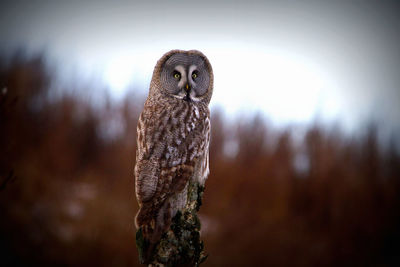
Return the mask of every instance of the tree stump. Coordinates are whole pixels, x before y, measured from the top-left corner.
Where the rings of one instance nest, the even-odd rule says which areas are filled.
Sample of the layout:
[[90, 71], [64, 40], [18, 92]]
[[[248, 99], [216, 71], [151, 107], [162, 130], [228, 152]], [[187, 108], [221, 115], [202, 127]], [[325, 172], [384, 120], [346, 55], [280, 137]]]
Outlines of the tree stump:
[[[202, 203], [202, 198], [204, 187], [200, 185], [196, 182], [190, 181], [188, 186], [187, 197], [187, 203], [184, 209], [180, 211], [173, 217], [171, 225], [167, 232], [163, 234], [160, 241], [156, 246], [151, 256], [152, 260], [149, 266], [163, 266], [167, 267], [172, 266], [198, 266], [205, 261], [207, 257], [204, 252], [204, 245], [200, 238], [200, 232], [201, 224], [197, 214]], [[136, 233], [136, 243], [139, 253], [139, 259], [141, 263], [144, 263], [143, 254], [149, 244], [146, 241], [143, 237], [141, 228], [140, 227]]]

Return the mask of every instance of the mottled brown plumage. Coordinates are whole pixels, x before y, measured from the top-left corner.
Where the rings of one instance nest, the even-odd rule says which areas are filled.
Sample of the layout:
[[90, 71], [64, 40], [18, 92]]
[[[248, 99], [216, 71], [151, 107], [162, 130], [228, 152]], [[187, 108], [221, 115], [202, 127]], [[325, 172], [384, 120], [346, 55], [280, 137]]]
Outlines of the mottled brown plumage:
[[136, 226], [141, 228], [145, 239], [151, 244], [150, 249], [154, 248], [164, 232], [169, 228], [172, 218], [178, 210], [183, 209], [186, 204], [188, 180], [193, 179], [203, 185], [209, 172], [210, 114], [208, 106], [212, 95], [213, 87], [213, 75], [211, 66], [208, 60], [201, 52], [193, 50], [189, 51], [174, 50], [165, 54], [156, 64], [150, 86], [149, 94], [138, 122], [137, 131], [137, 149], [135, 175], [136, 194], [140, 209], [136, 217]]

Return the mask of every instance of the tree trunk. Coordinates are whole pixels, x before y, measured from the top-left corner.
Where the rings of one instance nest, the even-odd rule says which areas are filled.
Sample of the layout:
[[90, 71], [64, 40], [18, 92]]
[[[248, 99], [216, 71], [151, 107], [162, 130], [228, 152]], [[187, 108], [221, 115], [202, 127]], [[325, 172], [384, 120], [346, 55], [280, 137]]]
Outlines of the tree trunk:
[[[187, 204], [183, 210], [177, 212], [173, 219], [170, 227], [167, 232], [163, 234], [160, 241], [156, 246], [151, 256], [152, 260], [149, 266], [199, 266], [199, 264], [205, 261], [207, 257], [204, 253], [203, 249], [204, 247], [203, 243], [200, 239], [200, 230], [201, 226], [197, 213], [202, 203], [202, 198], [204, 187], [199, 185], [197, 182], [190, 182], [188, 186]], [[143, 263], [143, 254], [149, 244], [143, 238], [141, 227], [136, 233], [136, 243], [139, 253], [140, 262]]]

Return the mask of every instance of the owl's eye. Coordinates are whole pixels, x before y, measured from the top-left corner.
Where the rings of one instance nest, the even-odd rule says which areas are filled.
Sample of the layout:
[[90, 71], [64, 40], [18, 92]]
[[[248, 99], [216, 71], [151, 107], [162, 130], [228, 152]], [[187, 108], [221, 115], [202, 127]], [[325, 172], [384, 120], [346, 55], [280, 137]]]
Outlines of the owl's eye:
[[181, 76], [179, 72], [174, 72], [173, 77], [178, 80], [182, 77]]
[[193, 74], [192, 72], [192, 78], [195, 79], [198, 77], [198, 74], [194, 72]]

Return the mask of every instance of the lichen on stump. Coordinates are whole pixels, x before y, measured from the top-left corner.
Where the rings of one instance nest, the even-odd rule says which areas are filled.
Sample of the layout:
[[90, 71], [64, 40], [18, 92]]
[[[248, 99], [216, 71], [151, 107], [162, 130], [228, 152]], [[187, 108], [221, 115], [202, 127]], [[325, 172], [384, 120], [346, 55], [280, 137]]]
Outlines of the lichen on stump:
[[[173, 217], [171, 225], [167, 232], [163, 234], [160, 241], [155, 247], [150, 258], [152, 259], [149, 266], [198, 266], [205, 261], [207, 257], [204, 252], [204, 245], [200, 238], [200, 232], [201, 224], [197, 214], [202, 203], [202, 198], [204, 187], [195, 182], [190, 182], [188, 188], [187, 199], [187, 203], [184, 209], [180, 211]], [[136, 243], [139, 253], [140, 262], [144, 264], [144, 257], [143, 253], [147, 250], [148, 243], [143, 237], [142, 230], [140, 227], [136, 233]]]

